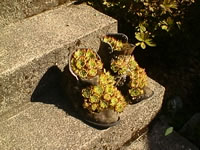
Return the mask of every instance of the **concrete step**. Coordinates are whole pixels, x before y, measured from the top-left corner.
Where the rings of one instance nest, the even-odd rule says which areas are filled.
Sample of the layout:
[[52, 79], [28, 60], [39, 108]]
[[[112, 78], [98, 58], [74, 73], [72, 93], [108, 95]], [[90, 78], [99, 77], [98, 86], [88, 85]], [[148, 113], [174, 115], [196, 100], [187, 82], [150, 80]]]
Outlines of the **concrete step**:
[[150, 124], [149, 130], [146, 132], [136, 140], [132, 141], [131, 140], [125, 144], [119, 149], [124, 150], [199, 150], [198, 148], [189, 141], [180, 135], [175, 131], [174, 131], [170, 134], [166, 136], [165, 137], [165, 132], [168, 127], [169, 129], [169, 125], [166, 124], [166, 123], [159, 119], [155, 119], [152, 124]]
[[57, 84], [46, 90], [46, 93], [37, 98], [33, 101], [24, 105], [24, 110], [20, 110], [20, 112], [14, 115], [4, 115], [4, 119], [0, 123], [0, 149], [6, 150], [9, 149], [21, 149], [25, 150], [34, 149], [45, 149], [52, 150], [56, 149], [79, 150], [111, 150], [120, 149], [126, 143], [135, 137], [136, 139], [141, 134], [158, 112], [160, 110], [164, 93], [164, 88], [153, 80], [149, 79], [149, 86], [154, 92], [153, 96], [134, 105], [129, 105], [121, 115], [121, 120], [119, 125], [102, 130], [92, 127], [84, 122], [84, 121], [77, 118], [70, 106], [67, 97], [63, 97], [62, 91]]
[[13, 23], [31, 16], [36, 15], [44, 11], [52, 9], [62, 4], [67, 3], [71, 3], [71, 0], [41, 0], [43, 1], [37, 0], [25, 0], [27, 1], [21, 0], [11, 0], [13, 1], [6, 0], [2, 0], [4, 1], [0, 1], [0, 28], [2, 28], [7, 25], [11, 23]]
[[0, 118], [5, 113], [15, 107], [17, 107], [26, 102], [30, 102], [32, 94], [40, 80], [47, 71], [48, 69], [57, 66], [61, 72], [67, 64], [69, 52], [79, 47], [82, 48], [88, 47], [97, 50], [100, 42], [99, 38], [109, 32], [117, 32], [117, 21], [107, 16], [84, 4], [78, 5], [70, 5], [66, 4], [52, 10], [47, 11], [32, 17], [23, 20], [23, 21], [8, 25], [0, 30]]

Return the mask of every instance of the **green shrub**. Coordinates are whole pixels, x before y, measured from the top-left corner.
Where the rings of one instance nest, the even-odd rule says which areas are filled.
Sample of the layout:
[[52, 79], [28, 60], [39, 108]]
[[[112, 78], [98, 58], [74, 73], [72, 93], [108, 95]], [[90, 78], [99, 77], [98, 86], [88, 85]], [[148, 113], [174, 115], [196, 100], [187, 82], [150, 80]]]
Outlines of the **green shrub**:
[[131, 25], [131, 27], [135, 33], [134, 38], [135, 36], [135, 43], [137, 46], [141, 46], [141, 48], [145, 49], [147, 45], [152, 47], [157, 45], [153, 41], [154, 38], [163, 32], [160, 31], [164, 31], [172, 35], [177, 29], [181, 29], [182, 21], [184, 17], [185, 11], [191, 4], [195, 2], [195, 0], [84, 0], [88, 4], [92, 6], [102, 12], [113, 17], [119, 21], [126, 21], [122, 23], [127, 23]]

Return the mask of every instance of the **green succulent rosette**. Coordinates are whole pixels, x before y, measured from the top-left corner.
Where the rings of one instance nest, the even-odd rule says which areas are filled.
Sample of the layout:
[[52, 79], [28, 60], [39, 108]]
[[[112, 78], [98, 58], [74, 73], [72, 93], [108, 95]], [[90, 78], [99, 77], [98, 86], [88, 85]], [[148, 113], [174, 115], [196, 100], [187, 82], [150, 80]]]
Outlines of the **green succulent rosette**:
[[132, 71], [133, 72], [134, 71], [137, 66], [138, 68], [138, 65], [133, 56], [129, 55], [121, 55], [117, 56], [118, 57], [112, 59], [111, 62], [111, 69], [113, 72], [118, 74], [119, 75], [130, 75]]
[[143, 94], [144, 94], [144, 88], [147, 84], [147, 76], [145, 70], [141, 68], [138, 65], [135, 70], [131, 73], [130, 78], [130, 80], [128, 84], [129, 89], [129, 93], [132, 98], [132, 99], [136, 99], [137, 98]]
[[123, 42], [120, 40], [118, 40], [111, 36], [108, 35], [104, 37], [103, 40], [104, 42], [108, 43], [112, 46], [113, 50], [120, 51], [122, 50], [123, 46]]
[[83, 106], [86, 110], [87, 109], [92, 112], [100, 112], [106, 109], [112, 109], [117, 112], [122, 112], [127, 104], [123, 96], [119, 90], [114, 86], [115, 82], [114, 77], [109, 74], [111, 73], [107, 72], [102, 72], [104, 73], [100, 74], [99, 80], [99, 84], [94, 86], [93, 85], [82, 89], [82, 96], [84, 99]]
[[72, 54], [70, 62], [71, 68], [74, 73], [78, 76], [83, 79], [88, 79], [94, 77], [98, 74], [98, 71], [103, 69], [103, 62], [102, 64], [101, 60], [96, 53], [96, 52], [91, 49], [78, 49]]

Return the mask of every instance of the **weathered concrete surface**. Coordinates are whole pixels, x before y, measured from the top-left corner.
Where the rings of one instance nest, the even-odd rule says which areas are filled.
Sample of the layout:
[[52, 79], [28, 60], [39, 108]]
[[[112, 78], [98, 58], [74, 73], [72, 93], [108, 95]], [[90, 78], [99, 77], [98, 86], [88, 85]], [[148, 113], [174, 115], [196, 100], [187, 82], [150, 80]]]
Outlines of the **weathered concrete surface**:
[[64, 3], [69, 3], [73, 0], [1, 0], [0, 3], [0, 29], [9, 24], [23, 19], [40, 13], [46, 10], [52, 9], [53, 8]]
[[[161, 107], [164, 93], [164, 88], [157, 83], [149, 79], [150, 81], [150, 88], [154, 90], [154, 95], [150, 98], [139, 103], [134, 105], [128, 106], [121, 116], [121, 121], [118, 125], [105, 130], [99, 130], [89, 126], [78, 119], [75, 118], [68, 114], [69, 112], [65, 109], [65, 105], [68, 105], [65, 100], [58, 104], [57, 102], [61, 100], [59, 96], [61, 94], [55, 94], [54, 99], [52, 95], [48, 97], [53, 100], [46, 101], [47, 97], [39, 98], [41, 102], [37, 102], [30, 104], [31, 106], [17, 114], [4, 121], [0, 122], [0, 149], [13, 149], [11, 148], [27, 150], [25, 149], [63, 149], [76, 150], [80, 149], [85, 150], [102, 150], [106, 149], [113, 150], [120, 148], [125, 143], [131, 139], [140, 130], [146, 127], [150, 122], [154, 118]], [[50, 95], [54, 91], [48, 91]]]
[[83, 4], [81, 5], [63, 5], [56, 9], [44, 12], [44, 13], [31, 17], [15, 24], [11, 24], [0, 30], [0, 115], [14, 107], [25, 102], [30, 101], [30, 97], [41, 78], [50, 67], [57, 66], [62, 70], [67, 63], [69, 52], [78, 47], [86, 47], [98, 49], [100, 41], [99, 37], [109, 32], [117, 32], [117, 21], [105, 15], [98, 12], [89, 6]]
[[147, 127], [152, 120], [156, 115], [160, 109], [162, 105], [164, 93], [164, 87], [163, 87], [154, 81], [150, 79], [149, 80], [149, 87], [154, 91], [154, 95], [150, 98], [134, 105], [128, 106], [127, 108], [121, 116], [122, 120], [121, 124], [118, 126], [113, 127], [103, 133], [100, 138], [93, 140], [89, 146], [88, 146], [83, 148], [87, 149], [87, 147], [88, 147], [92, 150], [106, 149], [113, 150], [118, 149], [121, 147], [130, 140], [137, 137], [139, 132], [143, 130]]
[[131, 143], [130, 144], [120, 148], [122, 149], [120, 150], [198, 150], [198, 148], [186, 139], [178, 134], [176, 131], [174, 131], [170, 134], [167, 136], [164, 135], [166, 130], [169, 126], [162, 121], [158, 119], [154, 123], [150, 125], [151, 127], [148, 132], [145, 133], [136, 140]]

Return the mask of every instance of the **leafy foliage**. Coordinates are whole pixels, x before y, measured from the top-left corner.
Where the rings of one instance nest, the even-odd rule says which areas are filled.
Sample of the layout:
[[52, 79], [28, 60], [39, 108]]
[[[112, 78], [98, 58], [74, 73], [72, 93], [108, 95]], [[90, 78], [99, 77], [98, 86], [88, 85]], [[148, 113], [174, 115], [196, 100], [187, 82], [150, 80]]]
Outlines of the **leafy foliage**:
[[186, 8], [196, 1], [194, 0], [159, 0], [161, 1], [155, 0], [83, 0], [90, 5], [103, 12], [115, 18], [120, 22], [121, 20], [124, 23], [130, 24], [135, 32], [135, 39], [139, 41], [134, 43], [138, 46], [141, 46], [142, 49], [145, 49], [147, 45], [152, 47], [156, 45], [153, 39], [164, 31], [172, 35], [176, 30], [181, 28], [182, 22], [185, 12]]
[[173, 132], [173, 127], [168, 127], [170, 128], [167, 128], [165, 132], [165, 136], [167, 136]]

